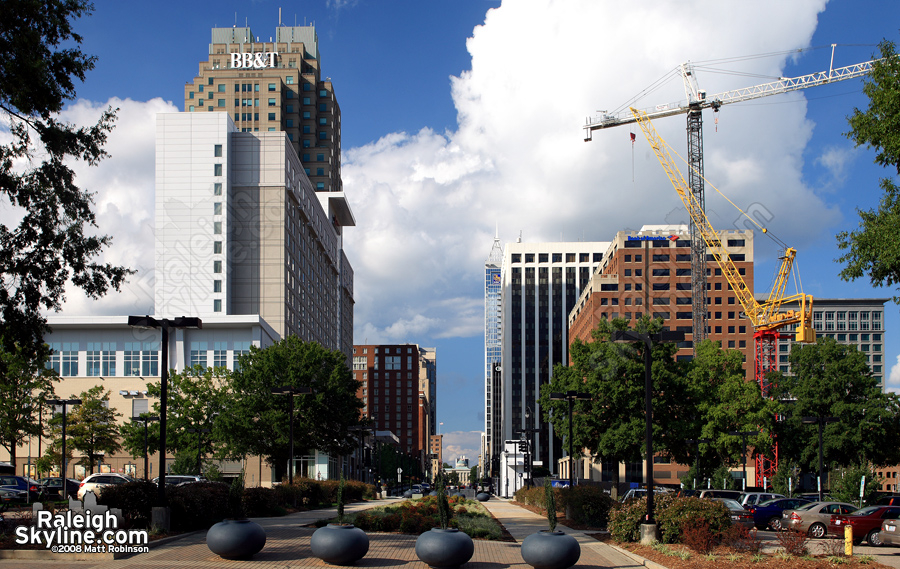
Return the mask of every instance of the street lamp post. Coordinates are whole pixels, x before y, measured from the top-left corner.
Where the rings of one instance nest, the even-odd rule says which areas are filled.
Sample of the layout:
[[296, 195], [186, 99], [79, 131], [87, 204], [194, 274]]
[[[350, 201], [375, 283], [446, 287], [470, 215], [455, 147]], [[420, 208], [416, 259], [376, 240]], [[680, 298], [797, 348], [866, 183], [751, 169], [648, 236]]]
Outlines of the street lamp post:
[[652, 334], [643, 334], [629, 330], [614, 330], [610, 336], [610, 340], [615, 343], [623, 343], [642, 342], [644, 346], [645, 380], [645, 423], [647, 498], [647, 505], [646, 522], [642, 524], [641, 541], [649, 543], [657, 538], [657, 530], [654, 518], [653, 456], [652, 433], [652, 343], [665, 343], [680, 342], [684, 340], [684, 332], [672, 331], [667, 330]]
[[152, 421], [159, 421], [161, 417], [155, 416], [142, 416], [140, 417], [132, 417], [132, 422], [142, 422], [144, 425], [144, 435], [145, 433], [144, 442], [144, 474], [145, 482], [149, 480], [148, 468], [149, 462], [148, 433], [148, 423]]
[[185, 432], [192, 433], [197, 433], [198, 437], [198, 449], [197, 458], [198, 476], [202, 475], [202, 434], [211, 432], [209, 428], [187, 428]]
[[159, 328], [161, 332], [161, 356], [160, 377], [160, 439], [159, 446], [160, 460], [158, 487], [158, 498], [159, 506], [166, 506], [166, 465], [167, 443], [166, 437], [167, 419], [168, 374], [169, 364], [168, 357], [169, 329], [203, 328], [201, 319], [196, 317], [156, 318], [148, 316], [128, 316], [128, 326], [140, 328]]
[[569, 466], [569, 487], [574, 489], [574, 471], [575, 469], [573, 443], [573, 408], [575, 400], [590, 400], [590, 394], [571, 390], [564, 393], [554, 392], [550, 394], [550, 400], [559, 401], [564, 400], [568, 402], [568, 442], [570, 463]]
[[65, 481], [67, 477], [66, 468], [67, 470], [66, 441], [67, 411], [67, 405], [80, 405], [83, 401], [79, 399], [51, 399], [46, 402], [52, 405], [57, 405], [62, 406], [62, 443], [61, 466], [62, 470], [60, 475], [63, 482], [63, 488], [65, 488]]
[[747, 472], [746, 471], [746, 457], [747, 441], [748, 437], [760, 434], [760, 431], [729, 431], [728, 434], [741, 437], [742, 441], [743, 470], [743, 491], [746, 491]]
[[307, 394], [311, 393], [311, 388], [304, 386], [299, 387], [287, 386], [274, 387], [270, 390], [274, 394], [283, 394], [289, 396], [289, 462], [288, 466], [289, 480], [291, 486], [293, 481], [294, 439], [294, 396], [300, 394]]
[[803, 424], [818, 424], [818, 500], [823, 501], [822, 483], [823, 471], [823, 438], [824, 428], [827, 423], [837, 422], [837, 417], [825, 417], [820, 416], [816, 417], [803, 417], [801, 420]]

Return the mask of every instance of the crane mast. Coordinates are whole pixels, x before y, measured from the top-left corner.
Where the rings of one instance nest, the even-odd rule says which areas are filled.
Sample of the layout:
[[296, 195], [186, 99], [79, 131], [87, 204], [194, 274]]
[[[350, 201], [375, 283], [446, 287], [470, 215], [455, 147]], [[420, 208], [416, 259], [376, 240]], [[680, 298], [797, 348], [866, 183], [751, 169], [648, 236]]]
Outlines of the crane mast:
[[[686, 97], [685, 101], [657, 105], [653, 108], [640, 111], [648, 120], [680, 114], [687, 114], [688, 180], [686, 186], [694, 197], [694, 201], [701, 212], [705, 212], [705, 199], [703, 153], [702, 111], [710, 107], [716, 112], [722, 105], [755, 99], [863, 76], [870, 71], [874, 60], [833, 69], [834, 51], [836, 44], [832, 44], [832, 56], [828, 71], [822, 71], [793, 78], [781, 78], [775, 81], [707, 96], [706, 92], [699, 88], [693, 68], [688, 62], [680, 66]], [[692, 339], [695, 347], [708, 336], [707, 312], [705, 302], [707, 245], [701, 235], [694, 216], [689, 219], [692, 263], [691, 282], [693, 308], [692, 315]], [[584, 127], [586, 142], [592, 140], [592, 131], [637, 122], [635, 109], [617, 114], [608, 114], [603, 110], [598, 118], [589, 118]]]

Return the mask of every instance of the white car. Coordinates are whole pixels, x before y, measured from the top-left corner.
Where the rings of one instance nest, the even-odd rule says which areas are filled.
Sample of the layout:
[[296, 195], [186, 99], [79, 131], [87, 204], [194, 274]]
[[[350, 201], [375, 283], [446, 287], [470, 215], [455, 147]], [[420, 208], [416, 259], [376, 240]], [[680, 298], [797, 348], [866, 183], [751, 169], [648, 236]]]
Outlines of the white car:
[[135, 479], [123, 474], [113, 473], [96, 473], [88, 476], [82, 481], [77, 492], [77, 499], [82, 500], [87, 492], [93, 492], [95, 496], [99, 496], [103, 488], [135, 481]]

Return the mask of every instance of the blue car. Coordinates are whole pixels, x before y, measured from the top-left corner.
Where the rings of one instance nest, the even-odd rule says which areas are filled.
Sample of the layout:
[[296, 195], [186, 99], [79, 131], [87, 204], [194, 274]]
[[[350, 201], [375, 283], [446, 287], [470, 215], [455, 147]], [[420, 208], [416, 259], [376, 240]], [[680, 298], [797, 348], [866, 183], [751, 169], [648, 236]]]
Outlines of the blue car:
[[29, 478], [13, 475], [0, 475], [0, 487], [20, 492], [24, 494], [27, 493], [27, 497], [28, 501], [36, 501], [44, 498], [45, 490], [41, 484]]
[[782, 525], [782, 514], [783, 510], [792, 510], [812, 501], [810, 499], [799, 498], [779, 498], [770, 500], [750, 507], [749, 509], [753, 516], [755, 526], [761, 530], [770, 529], [777, 531], [784, 529]]

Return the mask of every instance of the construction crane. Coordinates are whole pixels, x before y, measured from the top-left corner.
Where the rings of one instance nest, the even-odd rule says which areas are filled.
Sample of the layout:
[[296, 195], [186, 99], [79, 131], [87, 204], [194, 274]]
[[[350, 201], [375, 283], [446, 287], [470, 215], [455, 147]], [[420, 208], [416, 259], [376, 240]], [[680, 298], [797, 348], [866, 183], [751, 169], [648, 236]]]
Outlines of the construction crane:
[[[633, 116], [653, 149], [688, 213], [699, 236], [713, 256], [755, 330], [754, 335], [754, 377], [760, 386], [763, 396], [767, 395], [769, 386], [765, 375], [776, 369], [777, 343], [780, 328], [796, 324], [795, 341], [812, 344], [817, 338], [811, 324], [813, 300], [812, 296], [801, 292], [785, 297], [785, 289], [792, 273], [796, 250], [786, 246], [772, 287], [765, 301], [759, 302], [745, 282], [721, 242], [718, 232], [714, 229], [697, 196], [691, 189], [673, 160], [668, 145], [656, 131], [647, 113], [631, 108]], [[762, 455], [757, 455], [757, 485], [762, 484], [764, 477], [771, 480], [777, 467], [777, 444], [774, 461]], [[784, 309], [785, 305], [797, 303], [798, 309]], [[705, 299], [699, 308], [706, 309]], [[766, 229], [762, 228], [763, 233], [768, 233]]]
[[[643, 111], [649, 120], [680, 114], [687, 114], [688, 172], [687, 188], [700, 211], [705, 212], [702, 122], [702, 109], [712, 108], [715, 112], [723, 105], [784, 93], [863, 76], [871, 70], [873, 61], [833, 69], [835, 44], [831, 44], [831, 60], [828, 70], [792, 78], [781, 78], [776, 81], [724, 92], [710, 96], [698, 86], [693, 67], [690, 63], [681, 64], [680, 69], [685, 91], [686, 101], [662, 104]], [[700, 234], [699, 229], [692, 216], [689, 224], [690, 230], [692, 269], [692, 333], [695, 346], [708, 335], [707, 314], [705, 307], [706, 281], [706, 244]], [[636, 122], [635, 114], [627, 111], [611, 115], [602, 110], [599, 117], [588, 118], [584, 128], [586, 142], [592, 140], [593, 131]]]

